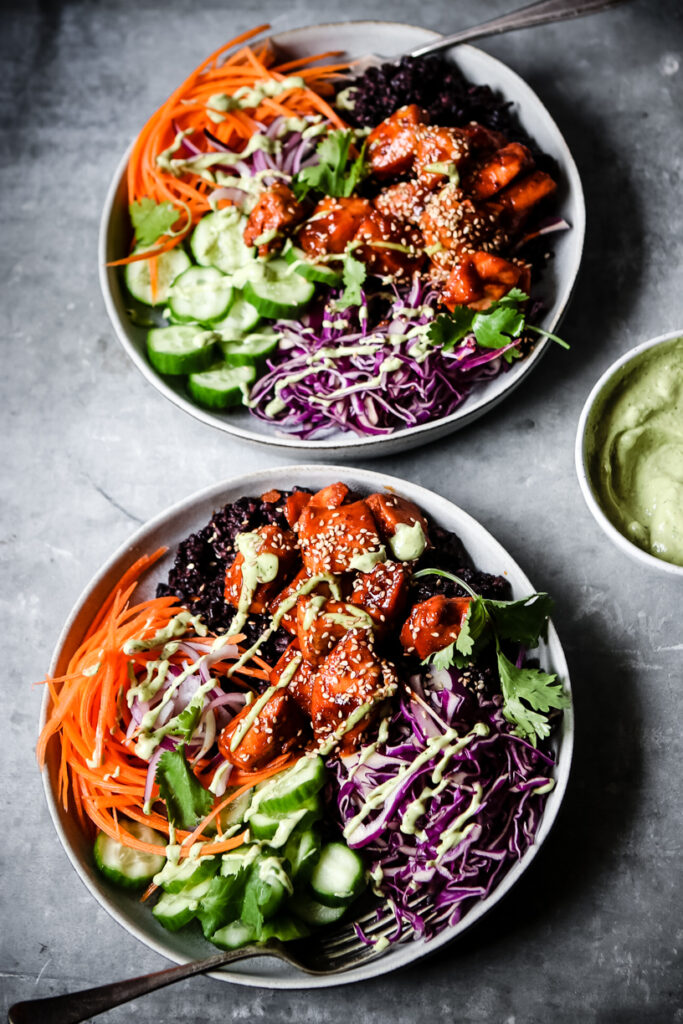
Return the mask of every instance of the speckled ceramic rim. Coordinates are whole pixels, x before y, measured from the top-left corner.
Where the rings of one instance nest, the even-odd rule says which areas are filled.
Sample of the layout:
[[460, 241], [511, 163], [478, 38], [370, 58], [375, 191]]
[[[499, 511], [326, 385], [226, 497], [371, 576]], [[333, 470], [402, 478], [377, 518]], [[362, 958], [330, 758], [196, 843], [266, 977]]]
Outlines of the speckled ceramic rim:
[[[367, 493], [381, 488], [396, 491], [424, 508], [441, 526], [457, 532], [477, 565], [508, 576], [517, 597], [534, 591], [531, 582], [503, 547], [474, 519], [457, 506], [427, 489], [385, 474], [340, 466], [308, 466], [263, 470], [218, 483], [185, 499], [142, 526], [107, 562], [86, 587], [67, 620], [52, 657], [50, 675], [58, 675], [81, 640], [96, 609], [122, 573], [136, 558], [163, 543], [165, 531], [168, 544], [180, 531], [193, 532], [210, 518], [210, 510], [239, 495], [260, 494], [272, 488], [285, 489], [295, 484], [315, 490], [338, 478]], [[389, 949], [376, 960], [344, 974], [330, 977], [309, 977], [271, 959], [255, 959], [211, 975], [218, 979], [256, 987], [298, 989], [327, 987], [368, 979], [401, 967], [444, 946], [480, 918], [507, 893], [531, 863], [546, 838], [557, 815], [567, 786], [573, 750], [573, 711], [570, 707], [565, 713], [557, 744], [556, 786], [550, 794], [534, 843], [488, 898], [473, 906], [460, 922], [429, 941], [408, 942]], [[58, 750], [53, 742], [48, 747], [48, 765], [42, 776], [48, 804], [57, 833], [76, 872], [100, 905], [131, 934], [163, 956], [182, 964], [207, 953], [206, 943], [189, 942], [179, 933], [166, 933], [138, 900], [108, 886], [89, 863], [88, 848], [74, 818], [60, 808], [56, 793]], [[540, 651], [541, 662], [558, 674], [571, 693], [567, 664], [555, 628], [551, 624], [547, 642]], [[41, 729], [45, 722], [50, 704], [47, 690], [41, 710]], [[149, 576], [158, 580], [158, 565]], [[169, 551], [167, 566], [175, 553]]]
[[[550, 343], [546, 338], [538, 342], [532, 354], [492, 383], [492, 393], [477, 392], [451, 415], [410, 428], [404, 428], [386, 436], [361, 438], [353, 434], [312, 441], [283, 436], [262, 434], [200, 408], [173, 388], [154, 371], [130, 334], [130, 326], [121, 314], [112, 292], [112, 268], [106, 266], [111, 225], [128, 162], [131, 144], [116, 170], [105, 201], [100, 228], [98, 255], [101, 287], [107, 311], [121, 344], [144, 377], [166, 398], [196, 419], [245, 441], [295, 456], [304, 455], [314, 458], [370, 458], [415, 447], [454, 432], [483, 415], [519, 386], [537, 364]], [[585, 206], [580, 177], [571, 153], [558, 127], [534, 91], [505, 64], [478, 48], [462, 44], [456, 51], [476, 60], [483, 69], [498, 70], [509, 77], [509, 97], [520, 104], [520, 108], [535, 115], [554, 134], [557, 153], [574, 207], [571, 227], [573, 247], [563, 264], [552, 315], [543, 319], [542, 326], [551, 332], [556, 332], [571, 297], [580, 265], [585, 231]], [[311, 26], [273, 35], [273, 40], [284, 47], [322, 30], [330, 34], [329, 47], [334, 49], [337, 32], [357, 29], [357, 46], [360, 53], [379, 46], [382, 35], [391, 30], [414, 33], [413, 46], [424, 45], [437, 38], [439, 33], [402, 23], [371, 21], [360, 21]]]
[[602, 509], [590, 479], [588, 464], [588, 446], [587, 427], [594, 406], [610, 389], [624, 368], [647, 350], [683, 337], [683, 329], [664, 334], [642, 343], [628, 351], [608, 367], [592, 389], [583, 407], [578, 425], [575, 446], [575, 465], [579, 483], [585, 501], [595, 520], [615, 546], [635, 561], [653, 570], [683, 577], [683, 567], [658, 558], [634, 544], [615, 527]]

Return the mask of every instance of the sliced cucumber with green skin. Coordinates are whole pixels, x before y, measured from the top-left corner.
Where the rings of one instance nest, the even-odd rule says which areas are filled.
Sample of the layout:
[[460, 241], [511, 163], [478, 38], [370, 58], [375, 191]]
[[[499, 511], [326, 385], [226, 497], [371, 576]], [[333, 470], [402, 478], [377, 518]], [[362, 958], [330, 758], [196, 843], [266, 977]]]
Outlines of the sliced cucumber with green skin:
[[332, 907], [321, 903], [307, 894], [300, 893], [294, 896], [288, 905], [294, 914], [312, 926], [319, 927], [334, 923], [342, 917], [346, 910], [345, 906]]
[[161, 925], [171, 931], [176, 931], [183, 927], [195, 918], [202, 899], [207, 893], [211, 884], [211, 880], [205, 880], [197, 885], [183, 890], [178, 893], [163, 893], [153, 908], [152, 912]]
[[257, 933], [255, 929], [241, 921], [234, 921], [215, 932], [211, 938], [211, 942], [221, 948], [227, 950], [236, 949], [254, 942], [257, 940]]
[[176, 864], [168, 860], [161, 871], [153, 877], [155, 884], [162, 887], [166, 893], [178, 893], [216, 875], [220, 866], [220, 860], [216, 857], [207, 857], [201, 858], [185, 857]]
[[271, 329], [265, 328], [260, 332], [255, 332], [248, 335], [241, 340], [226, 341], [221, 344], [223, 355], [226, 361], [232, 365], [255, 365], [262, 361], [276, 349], [280, 337], [277, 332]]
[[191, 237], [190, 246], [195, 259], [199, 265], [215, 267], [227, 274], [231, 274], [255, 259], [256, 251], [253, 247], [249, 247], [244, 243], [243, 234], [247, 219], [234, 209], [226, 209], [206, 215], [200, 220]]
[[211, 325], [214, 321], [224, 319], [233, 301], [234, 291], [228, 277], [215, 267], [190, 267], [174, 280], [170, 291], [168, 303], [174, 319], [180, 322], [196, 322]]
[[278, 258], [261, 264], [259, 273], [247, 280], [244, 286], [244, 296], [259, 312], [262, 316], [273, 319], [294, 317], [306, 307], [314, 295], [315, 288], [314, 284], [295, 272], [284, 259]]
[[292, 768], [280, 773], [267, 781], [257, 796], [257, 807], [260, 812], [271, 815], [283, 815], [298, 809], [310, 798], [321, 790], [326, 780], [326, 773], [323, 759], [318, 755], [312, 757], [301, 757]]
[[257, 858], [259, 854], [259, 848], [258, 844], [253, 844], [249, 845], [244, 845], [230, 852], [223, 854], [220, 874], [226, 876], [239, 873], [243, 869], [249, 867]]
[[250, 806], [254, 791], [252, 789], [247, 791], [237, 798], [232, 800], [224, 809], [220, 815], [221, 823], [224, 830], [231, 826], [242, 823]]
[[214, 329], [219, 332], [226, 341], [234, 340], [253, 330], [260, 319], [260, 313], [241, 294], [237, 294], [227, 315], [224, 319], [214, 324]]
[[284, 849], [284, 857], [290, 866], [292, 878], [297, 881], [307, 881], [310, 877], [314, 866], [318, 859], [321, 847], [321, 841], [317, 832], [311, 829], [307, 829], [302, 832], [298, 831], [291, 835]]
[[310, 885], [316, 899], [328, 906], [334, 907], [347, 905], [359, 895], [365, 887], [365, 871], [363, 861], [357, 853], [342, 843], [334, 842], [323, 847], [310, 879]]
[[140, 840], [160, 847], [160, 855], [138, 851], [125, 846], [102, 832], [98, 833], [94, 846], [93, 853], [95, 864], [100, 873], [119, 886], [131, 889], [138, 889], [150, 884], [156, 874], [161, 871], [165, 861], [165, 842], [158, 832], [136, 821], [125, 821], [125, 829]]
[[151, 329], [147, 336], [147, 352], [150, 363], [160, 373], [170, 375], [180, 375], [204, 370], [215, 362], [218, 349], [218, 335], [197, 325], [184, 324]]
[[224, 409], [236, 406], [242, 403], [245, 393], [254, 380], [256, 375], [254, 366], [232, 366], [226, 362], [203, 372], [188, 375], [188, 391], [198, 404], [214, 409]]
[[307, 937], [310, 935], [310, 930], [302, 920], [285, 915], [278, 915], [264, 924], [261, 930], [260, 941], [263, 942], [273, 938], [285, 942]]
[[[149, 260], [141, 260], [126, 264], [124, 278], [127, 289], [134, 298], [145, 305], [156, 306], [167, 303], [172, 285], [176, 278], [190, 267], [191, 261], [181, 246], [177, 246], [157, 256], [157, 277], [156, 296], [152, 296]], [[134, 252], [138, 253], [154, 247], [146, 247], [146, 249], [137, 248]]]
[[343, 275], [341, 270], [337, 270], [326, 264], [313, 262], [308, 258], [303, 250], [293, 245], [289, 245], [282, 252], [283, 257], [293, 268], [299, 274], [309, 281], [328, 285], [334, 287], [342, 283]]
[[277, 848], [283, 847], [296, 829], [306, 828], [322, 816], [322, 802], [316, 793], [303, 803], [297, 810], [289, 812], [285, 815], [272, 815], [258, 810], [249, 816], [248, 824], [251, 832], [254, 837], [261, 840], [267, 841], [270, 846]]

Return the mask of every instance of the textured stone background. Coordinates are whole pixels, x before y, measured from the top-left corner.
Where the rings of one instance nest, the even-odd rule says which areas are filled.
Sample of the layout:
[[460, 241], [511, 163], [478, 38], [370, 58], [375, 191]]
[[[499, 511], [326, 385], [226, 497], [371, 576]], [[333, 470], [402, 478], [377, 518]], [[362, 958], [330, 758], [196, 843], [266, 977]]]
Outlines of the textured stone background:
[[[518, 559], [538, 587], [557, 596], [557, 621], [573, 673], [578, 729], [575, 765], [562, 815], [538, 862], [504, 903], [445, 952], [406, 971], [363, 985], [313, 994], [247, 990], [199, 978], [113, 1012], [110, 1021], [222, 1020], [407, 1022], [641, 1024], [683, 1021], [681, 1002], [681, 583], [639, 569], [609, 545], [583, 505], [573, 470], [573, 441], [579, 411], [591, 384], [614, 357], [640, 340], [683, 326], [681, 178], [683, 11], [678, 0], [637, 0], [613, 12], [482, 43], [529, 81], [555, 116], [577, 158], [589, 209], [584, 269], [563, 330], [572, 352], [551, 351], [529, 381], [490, 416], [447, 441], [373, 465], [439, 490], [478, 517]], [[396, 0], [388, 6], [352, 0], [289, 4], [131, 0], [96, 2], [2, 4], [0, 106], [2, 123], [0, 287], [2, 294], [3, 589], [1, 595], [6, 657], [2, 677], [2, 843], [0, 855], [0, 991], [4, 1008], [17, 999], [55, 993], [162, 967], [163, 961], [124, 932], [96, 905], [69, 866], [51, 825], [32, 758], [41, 693], [29, 684], [42, 676], [64, 617], [93, 572], [139, 524], [185, 494], [225, 476], [286, 460], [239, 446], [189, 418], [156, 394], [128, 361], [107, 320], [99, 292], [95, 252], [98, 220], [109, 178], [127, 142], [180, 78], [221, 41], [268, 17], [277, 29], [340, 17], [388, 17], [446, 31], [508, 9], [508, 0]]]

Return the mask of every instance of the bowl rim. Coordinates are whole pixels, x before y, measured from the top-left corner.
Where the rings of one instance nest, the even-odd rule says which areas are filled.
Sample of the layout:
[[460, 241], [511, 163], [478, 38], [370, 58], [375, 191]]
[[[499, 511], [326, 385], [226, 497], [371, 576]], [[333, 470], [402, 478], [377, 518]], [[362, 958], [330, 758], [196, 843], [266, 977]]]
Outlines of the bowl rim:
[[[86, 585], [73, 607], [60, 634], [50, 662], [49, 674], [54, 675], [71, 632], [78, 624], [89, 598], [107, 579], [125, 557], [129, 563], [139, 556], [139, 546], [155, 529], [199, 504], [218, 501], [231, 488], [239, 488], [243, 495], [251, 489], [283, 487], [283, 478], [300, 484], [352, 475], [355, 484], [370, 490], [384, 488], [406, 494], [439, 521], [443, 521], [456, 531], [464, 528], [476, 534], [490, 548], [491, 558], [514, 572], [519, 581], [518, 586], [534, 592], [531, 582], [515, 560], [495, 537], [472, 516], [446, 498], [410, 481], [375, 471], [344, 466], [310, 465], [275, 467], [229, 478], [199, 490], [167, 508], [141, 526], [110, 557]], [[545, 841], [555, 822], [566, 792], [572, 761], [574, 738], [574, 711], [572, 703], [564, 712], [558, 739], [555, 785], [546, 804], [533, 842], [486, 899], [472, 906], [458, 923], [446, 929], [428, 942], [414, 940], [398, 945], [365, 965], [340, 975], [312, 977], [301, 974], [268, 976], [225, 970], [211, 972], [212, 978], [253, 987], [300, 989], [336, 986], [375, 977], [404, 966], [439, 949], [467, 929], [501, 900], [530, 865]], [[78, 876], [103, 909], [131, 934], [159, 954], [178, 963], [189, 963], [194, 958], [167, 947], [164, 935], [158, 938], [141, 927], [101, 889], [70, 841], [64, 825], [49, 764], [42, 772], [42, 781], [51, 817], [61, 843]], [[571, 696], [571, 683], [565, 655], [555, 626], [550, 622], [545, 656], [562, 681], [566, 692]], [[40, 728], [44, 727], [50, 703], [50, 694], [46, 688], [41, 707]]]
[[587, 463], [587, 426], [592, 411], [601, 395], [625, 366], [634, 361], [644, 352], [677, 339], [683, 339], [683, 329], [668, 332], [649, 339], [636, 345], [624, 353], [608, 366], [595, 383], [584, 403], [578, 422], [574, 451], [575, 467], [580, 488], [585, 501], [596, 522], [616, 547], [641, 565], [672, 575], [683, 577], [683, 567], [659, 558], [639, 547], [616, 528], [604, 511], [595, 494], [591, 481]]
[[[137, 368], [154, 389], [174, 405], [201, 422], [245, 442], [296, 457], [301, 453], [325, 458], [336, 453], [357, 453], [361, 457], [376, 457], [392, 444], [397, 445], [403, 441], [415, 446], [426, 443], [432, 434], [443, 436], [463, 427], [488, 412], [519, 387], [543, 356], [551, 343], [547, 337], [540, 338], [530, 355], [513, 368], [516, 374], [500, 392], [489, 397], [475, 397], [469, 407], [465, 403], [449, 415], [411, 427], [405, 427], [383, 436], [359, 436], [352, 432], [314, 440], [277, 434], [274, 427], [272, 435], [260, 434], [200, 407], [172, 388], [152, 367], [130, 338], [113, 298], [107, 264], [108, 231], [115, 207], [117, 194], [123, 183], [130, 153], [135, 142], [134, 138], [119, 161], [107, 190], [100, 220], [98, 240], [98, 266], [100, 287], [108, 316], [120, 343]], [[477, 59], [513, 77], [518, 104], [536, 104], [554, 132], [560, 154], [560, 164], [576, 206], [576, 215], [571, 226], [575, 253], [565, 280], [556, 297], [557, 310], [545, 329], [554, 333], [564, 317], [576, 285], [582, 261], [585, 240], [586, 214], [585, 200], [580, 175], [571, 151], [555, 120], [539, 96], [517, 72], [502, 60], [471, 44], [460, 44], [456, 49], [475, 54]], [[269, 34], [268, 38], [284, 41], [313, 29], [326, 29], [331, 32], [340, 28], [392, 25], [410, 29], [423, 36], [426, 43], [441, 37], [438, 32], [405, 22], [366, 19], [321, 23]]]

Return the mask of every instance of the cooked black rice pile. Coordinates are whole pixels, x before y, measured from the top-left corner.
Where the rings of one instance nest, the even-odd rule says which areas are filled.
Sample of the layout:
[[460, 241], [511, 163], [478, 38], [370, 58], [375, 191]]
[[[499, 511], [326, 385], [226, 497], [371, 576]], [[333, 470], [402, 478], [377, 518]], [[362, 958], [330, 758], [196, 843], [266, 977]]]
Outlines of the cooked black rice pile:
[[353, 110], [343, 109], [344, 119], [356, 127], [373, 127], [404, 105], [414, 103], [426, 110], [431, 123], [443, 126], [458, 127], [474, 121], [505, 134], [508, 139], [525, 143], [533, 151], [538, 167], [551, 173], [555, 163], [540, 152], [537, 146], [522, 128], [510, 102], [504, 100], [487, 85], [475, 85], [468, 81], [456, 65], [441, 57], [404, 57], [397, 64], [385, 63], [378, 67], [371, 67], [349, 85], [345, 82], [340, 88], [353, 88]]
[[[220, 633], [228, 630], [235, 611], [224, 599], [224, 584], [226, 571], [236, 555], [234, 542], [238, 533], [251, 531], [270, 524], [289, 529], [284, 514], [284, 502], [289, 492], [281, 492], [278, 501], [269, 502], [257, 497], [244, 497], [217, 510], [207, 525], [181, 542], [167, 582], [157, 585], [157, 596], [174, 595], [195, 614], [199, 614], [212, 632]], [[434, 547], [424, 554], [418, 564], [419, 568], [438, 568], [457, 575], [483, 596], [505, 600], [511, 591], [505, 578], [481, 572], [474, 568], [458, 536], [429, 523], [429, 531]], [[442, 577], [428, 576], [416, 582], [413, 600], [420, 601], [438, 594], [449, 596], [466, 596], [466, 592], [456, 584]], [[291, 640], [290, 634], [280, 627], [263, 645], [259, 653], [273, 665]], [[269, 625], [269, 616], [251, 614], [243, 630], [249, 643], [254, 643]]]

